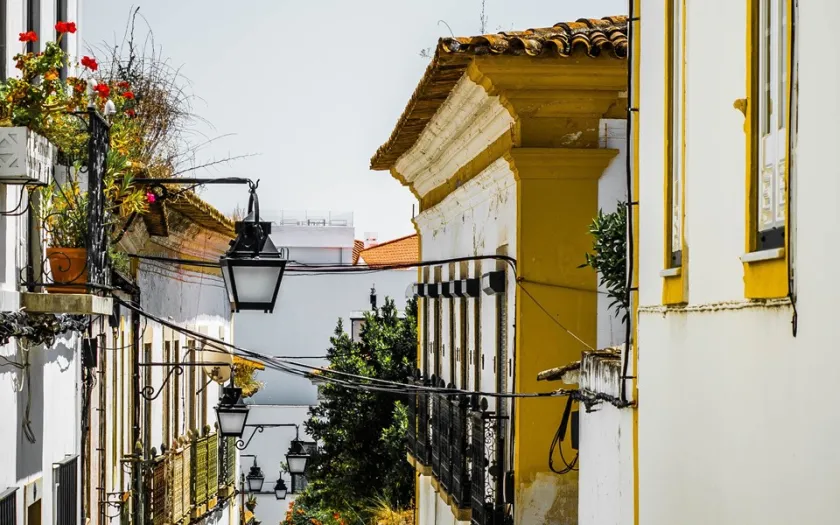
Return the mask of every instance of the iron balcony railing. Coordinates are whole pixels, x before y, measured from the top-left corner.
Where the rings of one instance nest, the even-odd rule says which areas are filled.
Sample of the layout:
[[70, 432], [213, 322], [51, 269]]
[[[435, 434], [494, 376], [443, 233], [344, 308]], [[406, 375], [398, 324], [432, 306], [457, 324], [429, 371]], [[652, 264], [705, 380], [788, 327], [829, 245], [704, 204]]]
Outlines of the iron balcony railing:
[[232, 456], [235, 465], [235, 447], [231, 444], [226, 444], [224, 453], [220, 452], [218, 434], [211, 434], [196, 439], [181, 448], [171, 450], [149, 462], [145, 477], [145, 485], [148, 521], [149, 525], [164, 525], [190, 522], [199, 518], [215, 507], [217, 497], [221, 499], [231, 494], [221, 491], [227, 486], [233, 486], [233, 479], [229, 481], [220, 475], [220, 470], [230, 471], [233, 478], [233, 467], [228, 468], [228, 456]]
[[78, 473], [78, 461], [76, 456], [53, 465], [55, 498], [56, 518], [56, 525], [76, 525], [78, 522], [78, 483], [77, 479]]
[[470, 502], [471, 481], [469, 445], [471, 433], [471, 421], [469, 417], [469, 403], [466, 396], [459, 396], [450, 400], [451, 405], [450, 409], [451, 421], [450, 439], [451, 487], [449, 491], [457, 507], [461, 509], [470, 509]]
[[507, 525], [513, 521], [506, 515], [502, 489], [504, 470], [503, 460], [505, 428], [505, 419], [485, 410], [473, 410], [470, 415], [472, 427], [471, 432], [471, 525]]
[[16, 506], [16, 496], [17, 488], [10, 488], [1, 493], [0, 494], [0, 525], [16, 525], [16, 517], [17, 513]]

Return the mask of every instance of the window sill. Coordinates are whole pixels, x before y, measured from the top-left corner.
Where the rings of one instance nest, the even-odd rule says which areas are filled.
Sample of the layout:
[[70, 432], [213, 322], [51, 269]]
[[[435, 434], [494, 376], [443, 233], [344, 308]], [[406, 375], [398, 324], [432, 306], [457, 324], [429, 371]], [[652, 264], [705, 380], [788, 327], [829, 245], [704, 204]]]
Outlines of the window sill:
[[682, 275], [682, 267], [676, 267], [674, 268], [669, 268], [661, 270], [659, 274], [662, 278], [678, 277]]
[[781, 247], [765, 250], [746, 253], [741, 256], [740, 259], [743, 263], [751, 263], [781, 259], [785, 258], [785, 249]]
[[773, 299], [787, 297], [789, 290], [789, 280], [785, 247], [770, 249], [747, 253], [741, 256], [744, 269], [744, 296], [748, 299]]

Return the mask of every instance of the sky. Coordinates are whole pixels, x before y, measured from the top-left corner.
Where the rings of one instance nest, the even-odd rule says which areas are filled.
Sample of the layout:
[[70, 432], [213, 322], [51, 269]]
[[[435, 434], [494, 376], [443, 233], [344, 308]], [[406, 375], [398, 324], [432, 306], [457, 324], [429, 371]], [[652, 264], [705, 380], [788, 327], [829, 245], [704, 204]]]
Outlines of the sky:
[[[438, 37], [480, 35], [482, 0], [239, 0], [84, 0], [80, 23], [84, 49], [121, 40], [132, 6], [139, 8], [165, 58], [180, 69], [196, 99], [193, 110], [210, 125], [198, 124], [198, 131], [209, 137], [220, 137], [201, 151], [198, 162], [242, 155], [252, 156], [195, 173], [199, 177], [242, 176], [260, 180], [259, 191], [261, 210], [318, 210], [354, 213], [357, 239], [372, 231], [382, 241], [413, 233], [411, 220], [415, 197], [388, 173], [369, 171], [370, 156], [387, 140], [430, 60], [420, 56], [420, 50], [435, 47]], [[627, 13], [627, 0], [485, 0], [486, 32], [550, 26], [557, 22]], [[208, 186], [200, 195], [226, 214], [247, 204], [247, 190], [238, 186]]]

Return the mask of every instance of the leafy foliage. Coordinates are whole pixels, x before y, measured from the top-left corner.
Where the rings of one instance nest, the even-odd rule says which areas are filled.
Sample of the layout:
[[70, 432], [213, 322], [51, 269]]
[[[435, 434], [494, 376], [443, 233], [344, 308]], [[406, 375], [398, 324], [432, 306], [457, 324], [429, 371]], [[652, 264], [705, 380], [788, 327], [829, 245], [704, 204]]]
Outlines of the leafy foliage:
[[[281, 525], [347, 525], [348, 521], [339, 512], [323, 509], [315, 509], [301, 502], [301, 497], [290, 503], [284, 519]], [[354, 521], [349, 520], [350, 524]]]
[[626, 239], [627, 234], [626, 203], [620, 201], [615, 212], [605, 214], [601, 209], [589, 227], [589, 233], [594, 237], [593, 252], [585, 254], [586, 260], [580, 267], [591, 267], [599, 273], [600, 285], [605, 287], [611, 302], [609, 307], [615, 311], [615, 317], [622, 315], [622, 320], [627, 323], [628, 317], [627, 290], [627, 275], [626, 258], [627, 254]]
[[[367, 521], [374, 517], [375, 501], [385, 502], [390, 508], [406, 508], [410, 506], [413, 494], [413, 471], [404, 458], [405, 447], [406, 411], [400, 395], [351, 389], [328, 382], [319, 387], [322, 398], [319, 405], [310, 409], [310, 419], [304, 424], [307, 430], [320, 444], [310, 461], [307, 490], [297, 499], [304, 505], [319, 509], [338, 509]], [[410, 378], [416, 356], [417, 340], [416, 302], [410, 301], [404, 318], [400, 318], [393, 301], [387, 298], [381, 309], [367, 315], [358, 342], [353, 342], [339, 321], [331, 341], [332, 346], [327, 352], [331, 370], [404, 383]]]

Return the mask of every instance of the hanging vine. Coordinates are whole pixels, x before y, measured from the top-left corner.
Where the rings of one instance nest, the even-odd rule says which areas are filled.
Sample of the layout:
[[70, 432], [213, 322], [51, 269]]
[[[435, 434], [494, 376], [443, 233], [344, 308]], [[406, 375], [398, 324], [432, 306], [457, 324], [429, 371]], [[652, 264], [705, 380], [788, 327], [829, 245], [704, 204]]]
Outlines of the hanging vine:
[[70, 331], [83, 332], [87, 330], [90, 322], [88, 316], [63, 314], [59, 315], [47, 314], [30, 314], [23, 311], [0, 312], [0, 345], [8, 344], [12, 338], [20, 338], [25, 339], [28, 345], [42, 345], [51, 346], [59, 335]]

